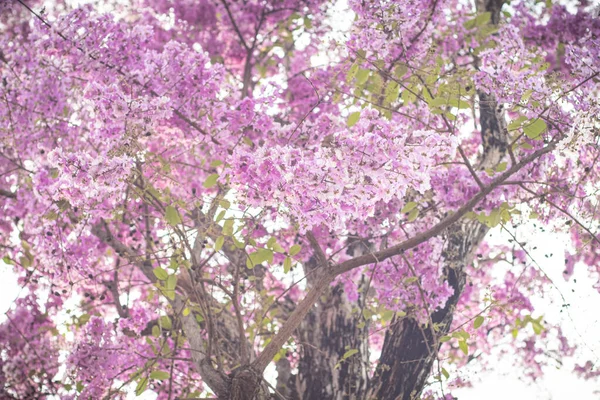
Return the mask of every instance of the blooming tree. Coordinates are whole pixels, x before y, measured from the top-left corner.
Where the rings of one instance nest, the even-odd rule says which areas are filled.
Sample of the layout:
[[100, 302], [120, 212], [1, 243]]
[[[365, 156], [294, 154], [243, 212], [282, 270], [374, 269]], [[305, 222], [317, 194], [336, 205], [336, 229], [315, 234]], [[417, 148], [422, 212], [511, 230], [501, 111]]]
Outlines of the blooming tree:
[[[12, 266], [24, 290], [0, 326], [0, 392], [3, 398], [123, 398], [130, 389], [138, 395], [151, 390], [161, 399], [196, 398], [210, 393], [220, 399], [451, 399], [449, 387], [470, 383], [452, 371], [471, 362], [487, 367], [492, 349], [502, 344], [531, 380], [541, 376], [549, 348], [558, 360], [576, 351], [558, 326], [544, 322], [529, 298], [552, 290], [552, 284], [518, 240], [500, 245], [485, 239], [490, 229], [513, 233], [532, 222], [571, 237], [573, 250], [565, 255], [565, 280], [576, 266], [587, 265], [599, 290], [600, 240], [595, 224], [600, 176], [599, 148], [600, 20], [587, 0], [563, 6], [547, 1], [461, 0], [350, 0], [343, 2], [312, 0], [131, 0], [76, 7], [67, 1], [4, 0], [0, 5], [0, 242], [4, 263]], [[592, 359], [576, 370], [588, 380], [600, 375]], [[334, 14], [346, 7], [348, 28], [334, 26]]]

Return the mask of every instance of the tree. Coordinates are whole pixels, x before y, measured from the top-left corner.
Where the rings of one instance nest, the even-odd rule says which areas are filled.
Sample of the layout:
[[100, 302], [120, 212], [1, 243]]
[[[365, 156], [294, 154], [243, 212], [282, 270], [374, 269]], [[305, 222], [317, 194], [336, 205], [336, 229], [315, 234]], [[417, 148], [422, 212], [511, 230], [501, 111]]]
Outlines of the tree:
[[[4, 263], [12, 265], [24, 290], [1, 327], [0, 388], [3, 398], [121, 398], [131, 385], [137, 394], [152, 389], [161, 399], [196, 398], [208, 389], [220, 399], [449, 399], [450, 372], [470, 362], [490, 363], [486, 356], [497, 343], [508, 340], [518, 365], [535, 380], [550, 348], [559, 359], [574, 352], [559, 326], [544, 322], [528, 298], [552, 290], [552, 284], [532, 260], [517, 234], [534, 219], [536, 226], [566, 232], [575, 250], [565, 255], [566, 280], [579, 262], [597, 276], [600, 242], [595, 221], [600, 175], [598, 136], [599, 123], [600, 21], [588, 1], [566, 6], [539, 1], [459, 0], [348, 1], [348, 29], [332, 25], [345, 3], [313, 0], [241, 1], [219, 0], [135, 0], [74, 8], [67, 2], [42, 3], [20, 0], [0, 4], [0, 128], [0, 241]], [[491, 230], [507, 232], [516, 239], [499, 245], [485, 238]], [[589, 379], [600, 375], [591, 360], [576, 370]], [[267, 366], [276, 366], [276, 387], [264, 379]]]

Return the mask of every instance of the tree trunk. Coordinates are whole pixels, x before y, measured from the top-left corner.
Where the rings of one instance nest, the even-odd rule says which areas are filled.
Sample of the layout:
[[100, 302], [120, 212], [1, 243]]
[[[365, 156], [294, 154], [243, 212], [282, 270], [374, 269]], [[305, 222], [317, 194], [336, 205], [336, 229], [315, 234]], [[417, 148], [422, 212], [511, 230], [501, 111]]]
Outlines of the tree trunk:
[[[357, 303], [350, 303], [340, 284], [325, 293], [297, 330], [296, 342], [299, 347], [301, 357], [298, 364], [298, 373], [290, 379], [286, 398], [307, 400], [316, 399], [330, 400], [363, 399], [367, 389], [368, 369], [368, 325], [366, 321], [361, 325], [362, 318], [360, 311], [363, 307], [365, 295], [361, 289]], [[348, 253], [354, 256], [362, 255], [366, 246], [360, 242], [354, 242], [349, 246]], [[311, 259], [305, 266], [305, 272], [309, 272], [317, 266], [315, 260]], [[359, 350], [351, 357], [341, 359], [349, 349]], [[358, 286], [366, 291], [366, 283], [364, 276]], [[316, 274], [308, 274], [310, 278]], [[313, 282], [309, 279], [309, 286]]]

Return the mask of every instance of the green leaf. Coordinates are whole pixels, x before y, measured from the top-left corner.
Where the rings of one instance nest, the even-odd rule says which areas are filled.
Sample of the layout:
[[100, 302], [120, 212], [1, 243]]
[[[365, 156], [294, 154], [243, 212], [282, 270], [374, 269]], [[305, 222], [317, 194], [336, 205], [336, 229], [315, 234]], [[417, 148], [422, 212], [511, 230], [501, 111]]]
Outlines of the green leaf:
[[485, 12], [483, 13], [482, 13], [476, 17], [476, 26], [480, 26], [488, 24], [488, 23], [491, 19], [491, 12]]
[[255, 266], [264, 262], [273, 263], [273, 251], [265, 248], [260, 248], [256, 252], [249, 254], [246, 263], [247, 267], [251, 269]]
[[162, 380], [166, 380], [170, 378], [170, 374], [168, 372], [164, 371], [152, 371], [150, 374], [150, 379]]
[[439, 107], [448, 105], [448, 100], [444, 98], [440, 97], [435, 97], [437, 98], [432, 98], [428, 101], [427, 102], [430, 107]]
[[478, 27], [482, 26], [486, 24], [490, 21], [491, 17], [491, 12], [486, 12], [478, 15], [474, 18], [466, 21], [463, 24], [464, 28], [469, 30]]
[[413, 103], [417, 98], [415, 94], [411, 91], [412, 87], [408, 86], [405, 90], [402, 91], [401, 96], [402, 99], [405, 105], [406, 104]]
[[521, 97], [520, 102], [526, 104], [531, 96], [533, 92], [533, 90], [529, 89], [525, 91]]
[[223, 235], [228, 236], [232, 236], [233, 234], [233, 227], [234, 221], [231, 219], [225, 221], [223, 227], [222, 231]]
[[469, 349], [468, 351], [468, 346], [466, 342], [467, 341], [459, 341], [458, 344], [461, 351], [466, 355], [468, 355]]
[[174, 226], [182, 222], [179, 213], [175, 207], [171, 206], [167, 206], [165, 212], [165, 217], [167, 221], [170, 225]]
[[500, 215], [503, 223], [508, 223], [510, 220], [511, 222], [511, 213], [509, 210], [503, 209], [502, 211], [501, 209]]
[[392, 319], [394, 315], [394, 311], [389, 310], [385, 310], [381, 315], [381, 319], [386, 322], [391, 320]]
[[177, 276], [173, 274], [174, 275], [169, 275], [167, 279], [166, 280], [166, 289], [170, 291], [174, 291], [176, 287], [177, 283]]
[[416, 282], [417, 280], [418, 282], [418, 277], [414, 276], [406, 278], [405, 277], [404, 282], [407, 284], [411, 284]]
[[507, 162], [500, 162], [496, 167], [496, 172], [502, 172], [506, 170], [507, 166]]
[[343, 360], [344, 360], [350, 357], [359, 352], [357, 349], [350, 349], [343, 354], [342, 359]]
[[370, 70], [360, 68], [356, 74], [356, 80], [357, 84], [362, 85], [367, 82], [368, 79], [370, 74]]
[[520, 128], [523, 123], [523, 122], [527, 121], [527, 117], [523, 116], [519, 116], [518, 118], [510, 122], [507, 127], [508, 131], [512, 131], [517, 129]]
[[490, 227], [494, 227], [498, 225], [500, 223], [501, 219], [501, 214], [499, 209], [494, 209], [490, 214], [486, 222], [486, 224]]
[[168, 330], [172, 329], [172, 324], [171, 320], [169, 316], [161, 316], [159, 320], [160, 324], [160, 326], [164, 329]]
[[9, 265], [13, 265], [15, 264], [13, 260], [8, 256], [4, 256], [3, 259], [2, 259], [5, 264]]
[[88, 322], [91, 317], [91, 315], [87, 313], [83, 313], [78, 319], [78, 326], [80, 327], [84, 325]]
[[212, 187], [215, 186], [219, 177], [219, 175], [215, 173], [216, 174], [212, 174], [207, 177], [203, 184], [203, 187], [207, 188], [207, 189]]
[[189, 315], [191, 311], [190, 308], [187, 307], [183, 309], [182, 314], [185, 317]]
[[529, 124], [527, 124], [523, 127], [525, 135], [529, 138], [535, 140], [539, 140], [541, 135], [547, 128], [546, 122], [538, 118]]
[[418, 204], [415, 202], [409, 202], [405, 204], [405, 206], [401, 209], [401, 213], [407, 213], [411, 211], [415, 208], [416, 208]]
[[450, 376], [448, 372], [445, 368], [444, 369], [442, 366], [441, 371], [443, 375], [446, 379], [449, 379], [449, 375]]
[[407, 66], [403, 64], [399, 64], [395, 69], [394, 71], [394, 75], [399, 79], [403, 78], [404, 76], [408, 71], [408, 70]]
[[304, 17], [304, 27], [307, 29], [311, 29], [313, 25], [311, 19], [307, 17]]
[[265, 261], [271, 264], [273, 263], [274, 252], [270, 249], [262, 248], [264, 249], [259, 249], [257, 253], [259, 255], [261, 262]]
[[398, 99], [400, 91], [400, 87], [399, 87], [398, 83], [394, 82], [395, 81], [390, 81], [386, 87], [385, 92], [385, 101], [388, 103], [392, 103], [396, 101]]
[[168, 277], [169, 276], [166, 270], [160, 267], [158, 267], [152, 270], [157, 279], [161, 280], [162, 281], [166, 280]]
[[27, 268], [31, 266], [31, 259], [28, 257], [22, 256], [21, 258], [20, 256], [20, 261], [21, 265], [23, 268]]
[[136, 387], [135, 392], [136, 396], [139, 396], [146, 390], [148, 382], [148, 378], [144, 377], [138, 383]]
[[217, 221], [217, 223], [221, 221], [224, 217], [226, 213], [225, 209], [224, 211], [223, 209], [217, 216], [215, 220], [216, 223]]
[[160, 192], [153, 187], [152, 186], [148, 186], [145, 188], [145, 192], [149, 198], [155, 198], [159, 200], [161, 199], [161, 195]]
[[294, 244], [289, 250], [289, 256], [293, 257], [294, 256], [298, 254], [301, 250], [301, 246], [297, 244]]
[[476, 329], [477, 329], [482, 325], [484, 321], [484, 317], [482, 316], [477, 316], [474, 321], [473, 323], [473, 327]]
[[416, 208], [415, 208], [408, 214], [407, 219], [408, 222], [412, 222], [416, 220], [417, 219], [419, 214], [419, 210]]
[[440, 337], [439, 341], [442, 343], [447, 342], [451, 340], [451, 337], [446, 335], [441, 337]]
[[235, 247], [239, 249], [244, 249], [246, 246], [245, 242], [241, 241], [238, 241], [235, 236], [232, 236], [232, 239]]
[[211, 168], [212, 167], [215, 168], [223, 164], [223, 162], [219, 160], [215, 160], [210, 163]]
[[272, 250], [278, 253], [285, 253], [285, 249], [278, 243], [274, 243], [271, 247]]
[[358, 121], [360, 117], [361, 114], [360, 111], [356, 111], [358, 112], [354, 112], [349, 115], [347, 121], [347, 126], [350, 127], [354, 126]]
[[224, 243], [225, 238], [223, 237], [225, 236], [220, 236], [216, 239], [215, 243], [214, 250], [218, 252], [219, 251], [220, 251]]
[[465, 340], [469, 339], [470, 336], [469, 333], [463, 330], [452, 333], [454, 334], [453, 335], [453, 336], [460, 339]]
[[51, 221], [54, 220], [58, 219], [58, 215], [55, 211], [51, 210], [50, 211], [46, 213], [43, 217], [44, 219], [51, 220]]
[[219, 204], [220, 206], [225, 209], [229, 209], [231, 205], [230, 201], [224, 199], [219, 202]]
[[536, 320], [532, 320], [531, 323], [533, 329], [535, 334], [538, 335], [543, 331], [543, 327], [540, 322]]
[[292, 263], [292, 261], [290, 257], [285, 257], [283, 265], [284, 273], [288, 273], [291, 269]]
[[451, 98], [448, 100], [448, 104], [453, 107], [460, 109], [468, 109], [470, 108], [470, 104], [469, 103], [458, 98]]
[[157, 324], [152, 327], [152, 336], [157, 337], [159, 337], [161, 333], [160, 329]]

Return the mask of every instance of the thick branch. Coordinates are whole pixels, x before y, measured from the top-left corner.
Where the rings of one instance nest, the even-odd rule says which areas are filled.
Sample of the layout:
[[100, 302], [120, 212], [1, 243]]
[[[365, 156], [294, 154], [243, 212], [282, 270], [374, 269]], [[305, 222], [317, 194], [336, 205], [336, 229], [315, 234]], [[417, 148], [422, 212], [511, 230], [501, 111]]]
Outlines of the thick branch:
[[262, 373], [278, 351], [288, 339], [306, 316], [315, 303], [323, 292], [333, 280], [335, 275], [328, 273], [324, 273], [318, 280], [313, 287], [290, 315], [288, 319], [252, 365], [257, 372]]
[[1, 189], [0, 190], [0, 196], [11, 198], [16, 198], [16, 193], [11, 192], [7, 190]]
[[511, 176], [523, 167], [541, 156], [551, 151], [555, 148], [555, 143], [552, 143], [547, 146], [525, 157], [518, 163], [513, 166], [485, 187], [454, 213], [441, 220], [440, 222], [430, 229], [403, 242], [396, 245], [380, 251], [367, 254], [349, 260], [337, 265], [333, 269], [333, 274], [336, 276], [361, 266], [382, 261], [388, 258], [399, 254], [404, 251], [414, 247], [438, 235], [447, 228], [473, 209], [481, 200], [499, 186]]

